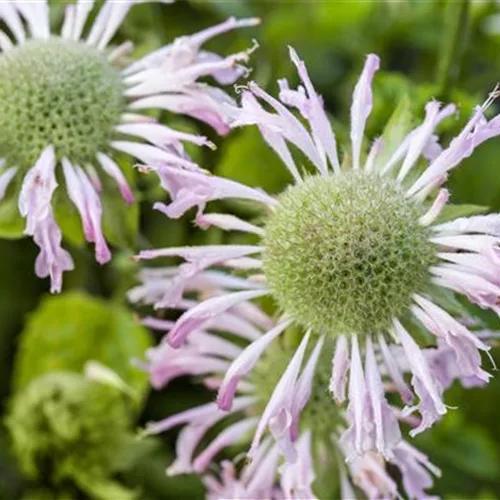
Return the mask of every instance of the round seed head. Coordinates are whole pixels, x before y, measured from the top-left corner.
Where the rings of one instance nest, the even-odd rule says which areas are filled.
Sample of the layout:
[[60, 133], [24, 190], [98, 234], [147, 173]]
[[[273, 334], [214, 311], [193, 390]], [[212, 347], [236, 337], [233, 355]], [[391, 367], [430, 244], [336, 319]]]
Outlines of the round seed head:
[[77, 42], [53, 38], [49, 40], [33, 40], [0, 55], [0, 156], [6, 158], [8, 163], [26, 170], [30, 168], [47, 145], [52, 144], [55, 148], [58, 157], [67, 156], [72, 162], [81, 164], [93, 160], [97, 152], [108, 144], [125, 106], [122, 81], [118, 72], [97, 49]]
[[411, 303], [411, 296], [425, 288], [429, 281], [429, 268], [435, 258], [435, 250], [429, 239], [428, 230], [418, 223], [423, 207], [406, 198], [403, 191], [393, 180], [354, 171], [347, 171], [340, 174], [311, 177], [303, 183], [290, 188], [282, 195], [279, 206], [266, 225], [264, 241], [264, 272], [276, 299], [283, 310], [295, 319], [297, 323], [320, 334], [327, 333], [333, 336], [352, 333], [364, 334], [383, 331], [389, 327], [392, 318], [404, 314]]

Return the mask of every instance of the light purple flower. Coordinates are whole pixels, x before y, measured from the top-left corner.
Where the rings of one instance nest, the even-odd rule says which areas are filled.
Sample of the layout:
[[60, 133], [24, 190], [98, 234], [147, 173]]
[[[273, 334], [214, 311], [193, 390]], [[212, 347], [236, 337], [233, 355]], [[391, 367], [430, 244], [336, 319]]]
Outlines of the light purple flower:
[[[101, 186], [99, 168], [113, 180], [126, 204], [134, 203], [134, 192], [114, 157], [117, 152], [125, 153], [141, 163], [147, 163], [150, 167], [165, 165], [175, 169], [199, 170], [198, 166], [190, 160], [184, 150], [183, 143], [189, 142], [200, 146], [215, 147], [204, 137], [177, 131], [156, 122], [154, 118], [140, 112], [156, 108], [193, 117], [209, 124], [220, 134], [227, 134], [237, 104], [222, 90], [199, 80], [205, 77], [213, 77], [218, 85], [229, 85], [248, 72], [244, 65], [253, 49], [223, 57], [203, 49], [203, 45], [212, 38], [229, 31], [258, 24], [258, 19], [229, 20], [190, 36], [184, 36], [128, 65], [128, 60], [132, 47], [129, 41], [112, 48], [110, 44], [131, 7], [145, 0], [106, 1], [92, 23], [89, 19], [95, 2], [82, 0], [66, 5], [63, 25], [59, 34], [51, 32], [49, 7], [47, 1], [31, 2], [4, 0], [0, 7], [0, 17], [8, 31], [2, 32], [0, 47], [2, 55], [23, 48], [27, 43], [41, 44], [55, 41], [71, 48], [77, 45], [108, 61], [122, 88], [124, 112], [113, 129], [114, 137], [105, 148], [96, 149], [91, 165], [81, 165], [70, 157], [65, 158], [49, 140], [34, 165], [19, 166], [6, 158], [5, 168], [0, 167], [0, 201], [4, 199], [14, 177], [20, 174], [24, 176], [19, 197], [19, 211], [26, 220], [26, 234], [33, 236], [42, 253], [35, 270], [40, 277], [51, 276], [51, 292], [60, 292], [62, 285], [62, 273], [73, 268], [71, 257], [60, 248], [61, 234], [51, 207], [53, 195], [58, 186], [55, 173], [57, 167], [62, 164], [67, 194], [80, 215], [85, 239], [94, 244], [96, 260], [101, 264], [109, 262], [111, 255], [102, 226], [103, 209], [100, 197]], [[164, 3], [170, 3], [174, 0], [155, 0]], [[62, 107], [75, 104], [63, 101]]]
[[[176, 458], [167, 471], [170, 475], [196, 472], [202, 475], [209, 499], [249, 499], [260, 498], [293, 499], [315, 498], [313, 484], [320, 470], [325, 472], [323, 464], [313, 457], [313, 443], [324, 446], [325, 434], [316, 435], [317, 429], [301, 425], [300, 415], [310, 403], [312, 380], [323, 344], [322, 339], [317, 342], [307, 360], [303, 364], [303, 352], [308, 339], [304, 338], [291, 364], [284, 372], [261, 417], [255, 417], [259, 392], [248, 374], [252, 364], [259, 363], [261, 358], [255, 359], [262, 347], [281, 334], [290, 322], [283, 321], [268, 333], [260, 327], [260, 337], [242, 349], [238, 344], [245, 341], [242, 336], [232, 335], [230, 339], [221, 337], [210, 329], [206, 331], [195, 330], [180, 350], [172, 349], [165, 340], [147, 353], [148, 360], [143, 365], [156, 389], [164, 388], [174, 377], [197, 375], [202, 377], [201, 382], [209, 388], [219, 390], [219, 402], [221, 393], [226, 392], [232, 404], [228, 410], [222, 411], [216, 403], [210, 403], [183, 411], [147, 425], [144, 434], [157, 434], [181, 425], [176, 445]], [[399, 498], [397, 484], [386, 469], [389, 462], [400, 468], [404, 478], [405, 489], [410, 498], [427, 499], [425, 490], [432, 486], [432, 474], [440, 474], [426, 457], [401, 439], [393, 446], [390, 460], [385, 460], [382, 454], [373, 451], [357, 454], [352, 452], [351, 441], [341, 439], [344, 429], [337, 424], [331, 426], [330, 445], [346, 458], [346, 464], [337, 471], [327, 471], [328, 474], [340, 474], [345, 498], [352, 498], [344, 492], [352, 483], [359, 487], [369, 498]], [[220, 477], [216, 477], [210, 470], [209, 465], [217, 461], [217, 455], [232, 444], [248, 444], [249, 459], [237, 474], [235, 464], [226, 460], [221, 463]], [[206, 444], [200, 447], [210, 429], [225, 422], [226, 426]], [[227, 375], [239, 368], [238, 385], [227, 389]], [[144, 322], [158, 328], [164, 326], [167, 331], [172, 325], [169, 321], [148, 319]], [[372, 400], [380, 405], [379, 392], [383, 387], [377, 383]], [[368, 357], [367, 368], [368, 373], [374, 361]], [[279, 386], [290, 388], [290, 384], [294, 386], [284, 393]], [[374, 440], [381, 428], [373, 429]], [[342, 415], [343, 410], [339, 407], [338, 412]]]
[[[460, 135], [446, 147], [437, 147], [435, 131], [438, 124], [455, 112], [455, 107], [432, 101], [427, 104], [424, 121], [391, 151], [384, 151], [383, 139], [377, 139], [366, 156], [363, 149], [364, 130], [372, 105], [371, 82], [379, 65], [378, 56], [370, 55], [354, 92], [351, 113], [352, 126], [350, 159], [357, 175], [393, 184], [405, 201], [418, 208], [415, 224], [432, 256], [432, 264], [424, 269], [425, 288], [410, 294], [401, 314], [391, 315], [383, 331], [342, 331], [333, 333], [336, 340], [329, 389], [335, 401], [341, 403], [347, 398], [347, 429], [343, 429], [342, 443], [350, 463], [369, 452], [393, 461], [402, 441], [397, 420], [385, 397], [385, 383], [399, 392], [406, 407], [400, 416], [407, 418], [415, 411], [413, 436], [429, 427], [447, 412], [443, 397], [446, 386], [436, 374], [435, 361], [413, 336], [415, 324], [432, 334], [440, 351], [453, 366], [447, 373], [456, 378], [487, 381], [489, 376], [481, 366], [481, 352], [488, 353], [489, 347], [467, 326], [447, 312], [441, 295], [452, 292], [463, 294], [474, 304], [499, 312], [500, 282], [500, 214], [455, 219], [443, 224], [438, 217], [448, 201], [448, 192], [441, 187], [449, 171], [486, 139], [500, 134], [500, 121], [498, 117], [488, 121], [483, 116], [484, 107], [477, 110]], [[241, 109], [232, 126], [256, 125], [269, 145], [281, 158], [295, 180], [294, 190], [312, 177], [303, 175], [288, 146], [300, 150], [315, 169], [315, 180], [327, 182], [349, 170], [339, 165], [336, 141], [320, 98], [314, 90], [304, 64], [291, 48], [291, 57], [298, 70], [303, 86], [293, 91], [285, 81], [280, 81], [280, 99], [275, 99], [253, 82], [242, 92]], [[303, 337], [276, 387], [261, 418], [250, 453], [254, 455], [266, 431], [270, 431], [289, 460], [295, 460], [294, 434], [296, 427], [300, 374], [304, 372], [306, 345], [308, 350], [322, 344], [322, 337], [328, 338], [329, 331], [314, 331], [310, 326], [296, 322], [303, 332]], [[172, 202], [161, 210], [175, 219], [193, 207], [198, 207], [196, 218], [203, 221], [206, 204], [210, 201], [235, 197], [258, 202], [266, 216], [281, 209], [280, 200], [232, 181], [197, 171], [181, 170], [165, 165], [160, 167], [163, 185], [171, 195]], [[195, 305], [182, 314], [170, 331], [169, 341], [175, 348], [188, 341], [191, 332], [238, 304], [270, 294], [279, 284], [269, 284], [257, 250], [248, 269], [247, 287], [228, 290]], [[254, 367], [259, 357], [279, 338], [280, 322], [275, 330], [271, 328], [238, 356], [223, 379], [218, 401], [220, 408], [229, 409], [240, 379]], [[256, 234], [255, 226], [247, 227], [219, 219], [219, 227]], [[233, 263], [218, 261], [217, 266], [229, 276], [234, 268]], [[284, 231], [278, 247], [285, 254], [290, 244]], [[282, 306], [285, 322], [294, 319], [293, 304], [288, 310]], [[194, 247], [208, 258], [211, 247]], [[247, 288], [255, 283], [263, 288], [252, 292]], [[288, 107], [297, 108], [303, 120], [299, 119]], [[428, 166], [417, 174], [417, 165]], [[265, 237], [260, 252], [265, 256]], [[308, 290], [303, 290], [303, 299], [308, 300]], [[179, 267], [168, 271], [178, 275]]]

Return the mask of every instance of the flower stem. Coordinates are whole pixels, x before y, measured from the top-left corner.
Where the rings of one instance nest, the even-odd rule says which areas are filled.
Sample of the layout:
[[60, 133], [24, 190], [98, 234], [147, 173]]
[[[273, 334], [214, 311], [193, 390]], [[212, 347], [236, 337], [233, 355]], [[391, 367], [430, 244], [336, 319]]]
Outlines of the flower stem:
[[450, 93], [460, 76], [461, 65], [469, 33], [470, 15], [470, 0], [448, 0], [445, 11], [443, 43], [442, 44], [437, 69], [437, 81], [439, 92], [439, 98], [444, 100], [449, 97]]

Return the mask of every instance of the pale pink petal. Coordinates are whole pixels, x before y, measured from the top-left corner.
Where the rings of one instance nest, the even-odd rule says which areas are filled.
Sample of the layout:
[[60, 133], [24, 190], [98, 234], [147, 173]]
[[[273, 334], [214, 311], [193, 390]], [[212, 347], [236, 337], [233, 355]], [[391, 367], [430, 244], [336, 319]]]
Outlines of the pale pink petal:
[[411, 368], [414, 378], [418, 380], [418, 391], [414, 380], [415, 389], [417, 393], [425, 391], [432, 403], [438, 416], [446, 414], [446, 408], [441, 397], [439, 389], [436, 385], [423, 354], [417, 344], [399, 321], [395, 319], [393, 322], [396, 334], [400, 340]]
[[315, 375], [317, 363], [323, 347], [324, 341], [324, 336], [321, 336], [317, 342], [297, 382], [293, 397], [291, 413], [292, 415], [292, 425], [291, 432], [293, 440], [297, 439], [300, 415], [307, 403], [311, 395], [313, 380]]
[[87, 176], [80, 167], [74, 168], [66, 158], [63, 158], [62, 163], [67, 187], [68, 195], [80, 214], [82, 221], [84, 231], [87, 241], [95, 243], [95, 256], [97, 261], [101, 264], [108, 262], [111, 258], [111, 254], [105, 240], [102, 230], [101, 220], [102, 216], [102, 207], [99, 197]]
[[490, 103], [488, 100], [482, 108], [478, 107], [471, 118], [462, 131], [450, 144], [431, 164], [421, 175], [407, 192], [408, 196], [415, 196], [428, 185], [432, 185], [444, 176], [464, 159], [470, 156], [476, 147], [486, 140], [500, 134], [500, 122], [497, 116], [489, 122], [484, 118], [483, 113]]
[[312, 490], [312, 485], [316, 478], [312, 456], [311, 430], [306, 430], [300, 437], [297, 442], [297, 461], [292, 464], [285, 464], [281, 472], [281, 479], [280, 484], [287, 498], [294, 499], [312, 499], [316, 498]]
[[54, 192], [58, 185], [56, 180], [55, 173], [56, 160], [53, 146], [48, 146], [41, 154], [35, 164], [24, 177], [19, 197], [19, 210], [22, 216], [27, 218], [25, 233], [30, 235], [34, 234], [37, 224], [41, 222], [52, 215], [51, 201]]
[[151, 164], [152, 166], [160, 164], [166, 164], [193, 170], [198, 170], [199, 168], [196, 164], [180, 156], [154, 146], [126, 141], [113, 141], [109, 144], [115, 149], [129, 154], [146, 164]]
[[268, 290], [258, 290], [256, 291], [246, 291], [233, 293], [222, 296], [209, 299], [187, 311], [181, 316], [174, 327], [168, 335], [168, 342], [175, 348], [180, 347], [191, 332], [201, 327], [210, 320], [223, 313], [232, 307], [241, 302], [247, 301], [267, 294]]
[[380, 154], [383, 148], [384, 142], [383, 144], [383, 139], [380, 137], [373, 141], [373, 143], [371, 147], [365, 163], [365, 171], [369, 173], [373, 170], [376, 163], [376, 161]]
[[450, 222], [444, 223], [433, 227], [433, 230], [442, 236], [449, 235], [472, 234], [484, 234], [494, 236], [500, 236], [500, 214], [494, 213], [492, 214], [484, 215], [460, 218], [454, 220]]
[[19, 14], [13, 4], [9, 2], [0, 2], [0, 17], [5, 23], [14, 36], [17, 42], [20, 43], [24, 42], [26, 39], [26, 33], [22, 22], [20, 18]]
[[336, 402], [339, 404], [345, 401], [346, 394], [346, 383], [347, 373], [349, 366], [349, 346], [345, 335], [340, 335], [337, 341], [334, 355], [332, 361], [332, 371], [329, 388]]
[[392, 412], [385, 398], [382, 382], [375, 357], [371, 336], [368, 335], [366, 345], [366, 358], [365, 362], [367, 395], [370, 402], [373, 417], [373, 421], [375, 433], [375, 446], [377, 450], [384, 458], [389, 459], [393, 456], [393, 448], [401, 441], [401, 435], [396, 417]]
[[97, 155], [97, 159], [99, 163], [103, 169], [116, 183], [125, 202], [130, 204], [134, 203], [135, 199], [134, 195], [119, 166], [107, 155], [99, 152]]
[[264, 351], [271, 343], [277, 337], [291, 324], [291, 319], [281, 323], [245, 348], [240, 355], [236, 358], [227, 371], [225, 375], [217, 397], [217, 402], [220, 408], [227, 411], [231, 408], [234, 396], [239, 380], [250, 372], [258, 361]]
[[238, 231], [256, 234], [260, 236], [264, 236], [264, 229], [261, 228], [232, 215], [215, 213], [210, 213], [208, 214], [202, 214], [196, 217], [196, 223], [200, 228], [206, 229], [211, 226], [218, 227], [226, 231]]
[[156, 108], [163, 109], [173, 112], [187, 115], [204, 122], [211, 126], [220, 135], [225, 135], [231, 130], [229, 125], [234, 118], [237, 111], [236, 105], [232, 98], [222, 90], [205, 84], [193, 84], [182, 93], [170, 94], [161, 94], [145, 97], [132, 102], [129, 106], [130, 109], [152, 109]]
[[373, 99], [371, 87], [373, 78], [375, 73], [379, 68], [380, 64], [380, 59], [375, 54], [368, 54], [363, 70], [354, 90], [351, 109], [351, 134], [353, 165], [353, 169], [358, 169], [360, 165], [361, 147], [365, 129], [366, 121], [372, 109]]
[[349, 384], [349, 403], [347, 413], [348, 413], [350, 425], [342, 437], [342, 441], [346, 442], [352, 439], [352, 444], [354, 449], [357, 454], [362, 454], [365, 450], [365, 431], [367, 426], [366, 422], [367, 414], [367, 398], [365, 380], [360, 354], [357, 335], [353, 335], [352, 339], [350, 377]]
[[427, 456], [417, 450], [406, 442], [402, 442], [395, 452], [395, 458], [393, 461], [399, 468], [402, 475], [403, 485], [409, 499], [423, 500], [431, 498], [425, 490], [433, 487], [433, 479], [431, 474], [440, 477], [442, 472], [428, 460]]
[[37, 276], [43, 278], [49, 276], [51, 280], [51, 293], [60, 293], [62, 286], [62, 276], [63, 272], [72, 270], [74, 266], [72, 259], [69, 253], [61, 247], [62, 236], [60, 230], [51, 213], [36, 224], [34, 229], [33, 238], [40, 250], [35, 263], [35, 271]]
[[[300, 77], [305, 87], [308, 98], [299, 109], [301, 109], [303, 114], [310, 124], [317, 148], [326, 154], [334, 170], [338, 171], [340, 167], [334, 133], [324, 109], [321, 97], [317, 95], [308, 74], [307, 69], [303, 61], [301, 61], [293, 48], [289, 47], [290, 56], [292, 61], [296, 66]], [[325, 168], [322, 173], [327, 173]]]
[[449, 105], [440, 111], [440, 103], [436, 101], [432, 101], [426, 104], [426, 115], [422, 124], [413, 132], [409, 145], [407, 154], [397, 177], [398, 181], [403, 181], [406, 176], [416, 163], [431, 139], [434, 131], [439, 122], [443, 119], [449, 116], [455, 112], [455, 105]]
[[278, 202], [272, 197], [257, 189], [251, 188], [237, 182], [215, 176], [211, 176], [196, 172], [164, 167], [157, 167], [156, 171], [160, 178], [163, 187], [170, 195], [173, 201], [168, 205], [160, 203], [155, 204], [155, 208], [161, 211], [171, 218], [180, 218], [188, 209], [198, 207], [198, 216], [202, 213], [207, 203], [214, 200], [235, 198], [255, 201], [270, 206], [276, 206]]
[[381, 333], [378, 338], [380, 348], [383, 359], [388, 372], [397, 389], [400, 394], [402, 399], [405, 404], [411, 403], [413, 396], [411, 391], [404, 380], [402, 370], [392, 352], [388, 346], [384, 337]]
[[257, 424], [258, 418], [254, 417], [240, 421], [224, 429], [196, 459], [193, 465], [194, 471], [199, 474], [205, 470], [216, 455], [223, 449], [227, 447], [239, 443]]
[[117, 131], [123, 134], [132, 135], [142, 138], [159, 147], [162, 148], [170, 144], [175, 144], [182, 141], [190, 142], [199, 146], [206, 146], [214, 149], [215, 145], [203, 136], [191, 134], [173, 129], [161, 124], [148, 122], [125, 123], [115, 127]]
[[[187, 424], [200, 425], [208, 419], [213, 419], [216, 414], [219, 418], [215, 421], [217, 421], [227, 416], [227, 413], [220, 411], [216, 404], [211, 402], [170, 416], [160, 421], [148, 423], [144, 432], [145, 435], [159, 434], [179, 425]], [[244, 396], [235, 399], [233, 408], [233, 412], [240, 411], [254, 404], [256, 400], [252, 397]]]
[[449, 191], [446, 189], [441, 189], [435, 199], [435, 200], [427, 212], [419, 219], [419, 223], [424, 226], [427, 226], [433, 223], [439, 215], [446, 204], [449, 198]]
[[293, 462], [296, 458], [296, 452], [291, 442], [290, 427], [292, 423], [291, 413], [290, 415], [294, 391], [302, 362], [310, 335], [309, 329], [304, 336], [292, 359], [288, 365], [284, 373], [277, 384], [270, 399], [267, 404], [257, 427], [248, 455], [251, 459], [255, 455], [266, 428], [270, 425], [272, 433], [289, 462]]

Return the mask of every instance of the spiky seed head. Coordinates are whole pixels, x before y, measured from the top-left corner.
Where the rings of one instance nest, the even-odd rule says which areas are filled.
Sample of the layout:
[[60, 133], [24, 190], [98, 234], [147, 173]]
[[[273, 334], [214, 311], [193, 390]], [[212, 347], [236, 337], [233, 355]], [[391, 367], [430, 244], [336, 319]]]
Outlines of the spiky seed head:
[[279, 206], [266, 223], [264, 242], [264, 272], [279, 306], [305, 328], [312, 328], [314, 332], [334, 336], [353, 333], [364, 334], [380, 332], [388, 329], [392, 318], [404, 314], [411, 303], [412, 294], [423, 291], [429, 283], [429, 269], [435, 258], [435, 249], [429, 238], [428, 230], [418, 223], [424, 208], [406, 197], [402, 188], [393, 180], [356, 171], [346, 171], [336, 175], [311, 177], [304, 182], [289, 188], [281, 197]]
[[59, 157], [67, 156], [73, 163], [82, 164], [94, 160], [96, 153], [107, 145], [125, 107], [122, 82], [119, 73], [97, 49], [82, 43], [54, 38], [47, 40], [33, 40], [0, 55], [0, 156], [6, 158], [8, 163], [24, 169], [30, 168], [47, 145], [52, 144]]

